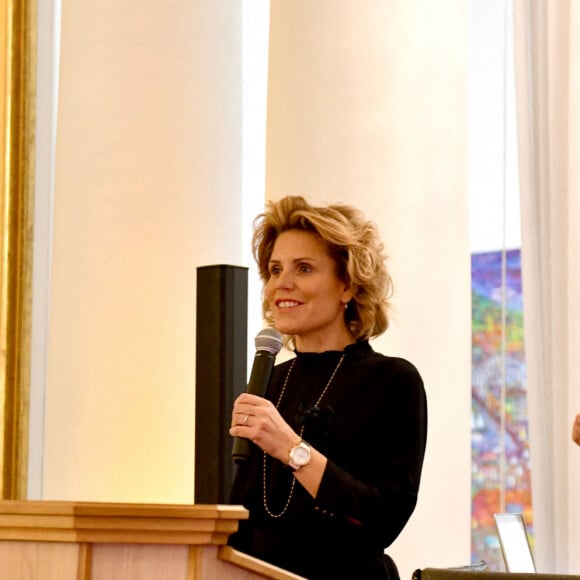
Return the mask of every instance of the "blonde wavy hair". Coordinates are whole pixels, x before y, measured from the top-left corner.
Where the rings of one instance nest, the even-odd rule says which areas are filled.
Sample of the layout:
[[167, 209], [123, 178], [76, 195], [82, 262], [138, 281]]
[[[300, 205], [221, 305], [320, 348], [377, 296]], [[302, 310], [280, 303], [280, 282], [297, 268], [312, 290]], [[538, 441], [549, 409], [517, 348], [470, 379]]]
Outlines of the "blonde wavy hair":
[[[356, 341], [367, 340], [383, 333], [388, 327], [388, 312], [393, 284], [385, 265], [386, 255], [375, 224], [364, 217], [363, 213], [351, 206], [340, 204], [318, 207], [311, 205], [301, 196], [287, 196], [275, 202], [268, 202], [264, 213], [257, 216], [254, 222], [252, 249], [263, 284], [270, 279], [269, 263], [276, 239], [283, 231], [298, 230], [312, 232], [318, 235], [327, 243], [330, 254], [337, 264], [337, 274], [344, 283], [356, 285], [357, 291], [345, 310], [345, 320]], [[267, 302], [264, 298], [262, 305], [264, 317], [269, 324], [274, 325]]]

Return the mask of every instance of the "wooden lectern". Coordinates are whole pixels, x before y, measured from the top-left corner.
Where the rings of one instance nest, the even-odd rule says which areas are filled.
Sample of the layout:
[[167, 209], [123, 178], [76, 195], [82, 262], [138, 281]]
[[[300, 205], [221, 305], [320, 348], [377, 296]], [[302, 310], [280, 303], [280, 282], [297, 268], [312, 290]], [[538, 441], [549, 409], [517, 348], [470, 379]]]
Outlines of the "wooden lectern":
[[214, 505], [165, 505], [35, 501], [0, 501], [0, 580], [253, 580], [266, 578], [296, 580], [301, 577], [236, 551], [226, 545], [228, 536], [237, 529], [239, 520], [248, 518], [248, 513], [242, 506]]

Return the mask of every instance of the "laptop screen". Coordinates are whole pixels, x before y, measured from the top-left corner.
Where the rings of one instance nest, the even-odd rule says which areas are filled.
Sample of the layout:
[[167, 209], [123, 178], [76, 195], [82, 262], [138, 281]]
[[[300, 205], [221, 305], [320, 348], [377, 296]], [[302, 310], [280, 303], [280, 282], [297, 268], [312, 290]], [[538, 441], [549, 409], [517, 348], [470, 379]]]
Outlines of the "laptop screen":
[[535, 573], [536, 570], [528, 538], [526, 527], [522, 514], [502, 513], [494, 515], [497, 531], [507, 572], [518, 573]]

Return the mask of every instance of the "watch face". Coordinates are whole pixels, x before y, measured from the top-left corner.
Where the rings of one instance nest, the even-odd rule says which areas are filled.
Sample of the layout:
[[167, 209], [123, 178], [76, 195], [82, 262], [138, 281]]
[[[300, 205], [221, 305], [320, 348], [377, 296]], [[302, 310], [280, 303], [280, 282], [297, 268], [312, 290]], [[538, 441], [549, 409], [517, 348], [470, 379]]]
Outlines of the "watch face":
[[292, 462], [297, 465], [300, 466], [306, 465], [308, 463], [310, 456], [310, 450], [302, 446], [298, 446], [293, 449], [291, 454]]

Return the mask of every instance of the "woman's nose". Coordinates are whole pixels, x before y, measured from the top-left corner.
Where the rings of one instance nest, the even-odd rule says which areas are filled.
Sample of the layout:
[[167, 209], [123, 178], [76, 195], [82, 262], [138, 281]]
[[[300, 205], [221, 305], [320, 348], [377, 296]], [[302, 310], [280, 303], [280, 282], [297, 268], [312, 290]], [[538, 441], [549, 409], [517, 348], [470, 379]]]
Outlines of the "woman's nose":
[[276, 287], [285, 289], [293, 287], [294, 283], [292, 273], [287, 271], [282, 271], [276, 279]]

